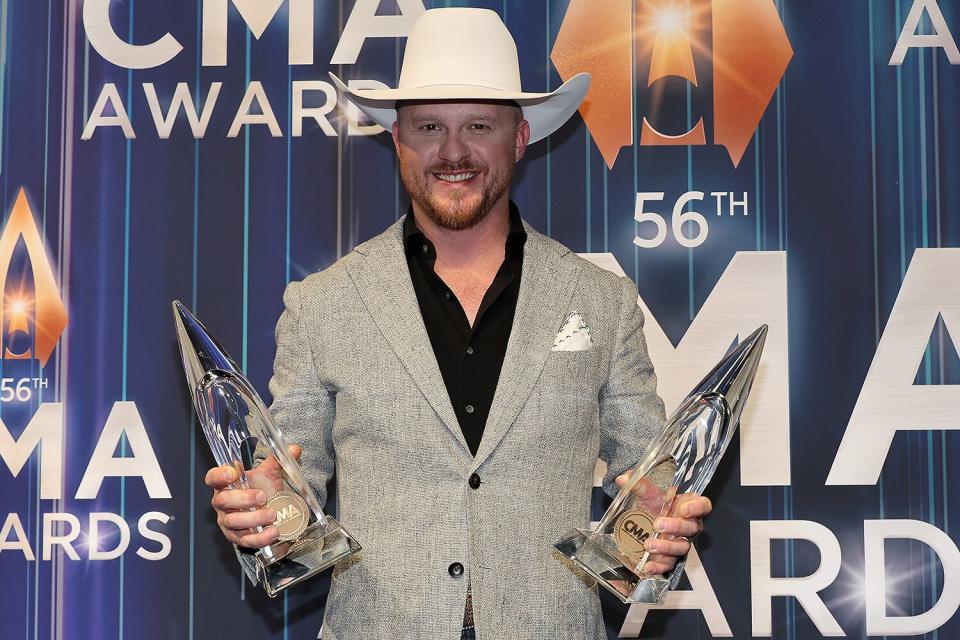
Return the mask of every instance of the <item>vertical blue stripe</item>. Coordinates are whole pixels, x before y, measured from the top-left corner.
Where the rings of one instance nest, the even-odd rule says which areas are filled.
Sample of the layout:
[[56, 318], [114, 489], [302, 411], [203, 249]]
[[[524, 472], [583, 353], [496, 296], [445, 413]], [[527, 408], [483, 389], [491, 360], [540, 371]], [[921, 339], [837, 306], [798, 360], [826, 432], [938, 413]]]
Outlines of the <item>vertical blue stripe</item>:
[[[786, 165], [787, 161], [786, 144], [786, 110], [785, 103], [786, 75], [781, 78], [776, 96], [777, 164], [778, 250], [783, 251], [787, 248], [788, 236], [787, 211], [787, 182]], [[796, 599], [791, 598], [786, 601], [786, 624], [788, 640], [794, 640], [796, 636]], [[789, 538], [786, 542], [785, 559], [787, 575], [796, 577], [796, 542]], [[793, 506], [793, 493], [792, 484], [782, 487], [785, 520], [794, 519]], [[787, 29], [784, 7], [784, 0], [777, 0], [777, 9], [785, 29]]]
[[[250, 126], [246, 124], [244, 132], [244, 192], [243, 209], [242, 286], [242, 344], [241, 367], [245, 373], [248, 367], [249, 275], [249, 232], [250, 210]], [[251, 32], [246, 29], [245, 48], [245, 84], [249, 88], [250, 80], [251, 52]]]
[[[920, 140], [921, 197], [921, 241], [924, 248], [929, 247], [928, 220], [928, 190], [926, 100], [925, 59], [925, 49], [919, 48], [918, 55], [919, 134]], [[928, 430], [925, 434], [926, 438], [928, 499], [927, 511], [927, 521], [936, 527], [936, 488], [934, 476], [934, 451], [933, 447], [934, 433]], [[937, 598], [937, 560], [933, 548], [928, 548], [928, 566], [930, 585], [930, 607]], [[931, 343], [927, 343], [923, 359], [926, 384], [933, 384]], [[936, 628], [933, 632], [933, 638], [937, 639], [938, 633]]]
[[[400, 188], [399, 165], [399, 160], [397, 157], [396, 162], [397, 171], [394, 172], [394, 221], [398, 220], [400, 216]], [[401, 64], [400, 43], [400, 39], [396, 38], [394, 48], [394, 79], [399, 79]]]
[[2, 148], [2, 156], [0, 156], [0, 173], [3, 177], [4, 192], [5, 200], [8, 200], [11, 193], [9, 182], [9, 172], [2, 169], [8, 165], [9, 153], [8, 147], [9, 137], [4, 134], [10, 126], [10, 111], [7, 104], [8, 95], [6, 89], [10, 81], [13, 65], [13, 33], [11, 16], [12, 8], [7, 11], [6, 7], [3, 12], [0, 35], [3, 39], [4, 43], [0, 50], [3, 56], [0, 68], [2, 75], [0, 82], [0, 116], [2, 124], [0, 128], [0, 148]]
[[83, 33], [84, 47], [84, 55], [83, 108], [82, 114], [84, 118], [89, 117], [89, 53], [90, 49], [89, 42], [86, 37], [85, 32], [81, 31]]
[[592, 252], [592, 195], [591, 172], [591, 147], [592, 141], [589, 130], [584, 121], [584, 150], [585, 172], [585, 217], [586, 239], [586, 252]]
[[938, 67], [938, 50], [934, 49], [931, 52], [931, 74], [933, 95], [931, 100], [933, 111], [933, 141], [934, 149], [933, 153], [934, 173], [934, 199], [936, 227], [936, 241], [935, 246], [942, 247], [941, 222], [940, 159], [939, 96]]
[[[551, 163], [551, 138], [549, 135], [545, 140], [547, 149], [545, 158], [546, 170], [546, 235], [552, 238], [552, 186]], [[549, 92], [551, 89], [551, 75], [550, 71], [551, 67], [550, 55], [552, 30], [551, 29], [551, 4], [550, 0], [545, 0], [545, 91]]]
[[755, 244], [757, 252], [762, 250], [761, 223], [761, 217], [763, 212], [761, 192], [761, 167], [759, 126], [753, 135], [755, 174], [755, 189], [756, 193], [755, 200]]
[[[284, 281], [287, 285], [291, 280], [291, 263], [290, 259], [291, 245], [292, 193], [292, 98], [288, 98], [287, 121], [286, 167], [286, 187], [285, 201], [286, 205], [285, 218], [285, 272]], [[292, 86], [292, 66], [288, 65], [288, 86]]]
[[[939, 52], [936, 48], [931, 50], [931, 70], [933, 95], [932, 100], [933, 111], [934, 175], [935, 211], [936, 223], [936, 247], [942, 247], [941, 222], [940, 137], [939, 86]], [[946, 432], [941, 430], [939, 436], [942, 496], [942, 530], [949, 535], [948, 497], [950, 484], [948, 480], [947, 449], [947, 443]], [[946, 349], [954, 347], [945, 342], [943, 327], [939, 331], [938, 340], [940, 357], [939, 378], [939, 384], [945, 384], [945, 359]]]
[[782, 216], [783, 220], [783, 244], [780, 250], [787, 250], [789, 247], [789, 231], [790, 227], [789, 222], [789, 161], [790, 155], [788, 150], [787, 109], [787, 92], [786, 81], [785, 76], [781, 83], [779, 92], [782, 97], [784, 112], [782, 126], [782, 151], [781, 155], [782, 171], [782, 187], [783, 191], [782, 206], [783, 212]]
[[[633, 188], [634, 200], [639, 189], [638, 178], [638, 134], [635, 122], [637, 111], [638, 92], [636, 85], [636, 57], [637, 37], [636, 31], [637, 15], [637, 5], [634, 1], [631, 5], [631, 68], [635, 71], [630, 75], [631, 81], [631, 120], [632, 142]], [[639, 269], [639, 246], [632, 243], [634, 263], [633, 267], [635, 284], [640, 288]], [[635, 238], [638, 231], [639, 223], [634, 219], [634, 230]]]
[[603, 174], [603, 251], [605, 252], [609, 251], [609, 234], [608, 211], [609, 196], [608, 191], [608, 181], [609, 169], [604, 161], [602, 168]]
[[[284, 285], [289, 284], [291, 277], [290, 255], [291, 251], [291, 223], [292, 209], [291, 205], [292, 159], [292, 97], [289, 97], [287, 103], [286, 170], [286, 190], [285, 199], [286, 203], [285, 220], [285, 266]], [[285, 590], [283, 600], [283, 634], [284, 640], [289, 640], [288, 618], [289, 608], [288, 594]], [[287, 62], [288, 73], [287, 86], [292, 86], [292, 66]], [[342, 128], [338, 135], [342, 135]]]
[[869, 54], [867, 58], [869, 66], [870, 88], [870, 119], [871, 141], [871, 190], [873, 259], [874, 313], [875, 345], [879, 343], [880, 335], [880, 305], [879, 278], [878, 219], [877, 182], [877, 135], [876, 112], [876, 90], [874, 52], [874, 28], [873, 11], [868, 8], [868, 28]]
[[[189, 560], [188, 573], [188, 640], [193, 640], [195, 625], [195, 532], [196, 490], [196, 430], [198, 426], [197, 418], [191, 410], [190, 461], [188, 472], [190, 486], [189, 493], [189, 518], [188, 527], [189, 545], [188, 556]], [[193, 196], [191, 263], [191, 308], [194, 313], [198, 313], [198, 261], [199, 229], [199, 184], [200, 162], [200, 141], [195, 137], [194, 146]], [[196, 108], [200, 110], [201, 50], [202, 16], [201, 8], [202, 4], [198, 2], [196, 15], [195, 62], [195, 88], [194, 101]]]
[[[694, 288], [694, 269], [693, 248], [688, 246], [687, 251], [688, 287], [688, 308], [689, 320], [693, 320], [696, 312]], [[691, 84], [687, 82], [686, 89], [686, 124], [688, 132], [692, 127], [692, 91]], [[693, 187], [692, 172], [693, 174], [692, 159], [693, 151], [691, 146], [686, 146], [687, 170], [687, 191], [692, 191]], [[693, 222], [685, 224], [688, 232], [693, 228]], [[689, 203], [686, 210], [691, 210]]]
[[[46, 69], [45, 76], [45, 86], [43, 98], [44, 106], [43, 182], [42, 197], [42, 226], [43, 232], [41, 236], [46, 246], [47, 216], [47, 192], [49, 159], [50, 65], [51, 30], [52, 20], [52, 0], [47, 1], [47, 28], [45, 62]], [[39, 638], [39, 563], [35, 562], [33, 567], [34, 573], [34, 640]], [[39, 487], [39, 479], [40, 469], [38, 469], [38, 489], [34, 498], [34, 504], [39, 519], [40, 506]], [[57, 606], [53, 589], [56, 580], [51, 579], [51, 596], [49, 604], [52, 610]], [[6, 38], [0, 48], [0, 62], [6, 63]], [[51, 576], [55, 575], [55, 561], [51, 565]], [[38, 401], [42, 402], [43, 389], [38, 392]], [[6, 0], [3, 2], [5, 14]], [[4, 128], [0, 127], [0, 136]], [[2, 96], [0, 96], [0, 104], [2, 104]], [[40, 530], [38, 525], [35, 530]]]
[[[0, 0], [0, 122], [7, 123], [6, 117], [7, 113], [6, 104], [6, 90], [8, 74], [8, 4], [9, 0]], [[5, 132], [6, 126], [0, 126], [0, 148], [4, 149], [3, 155], [0, 159], [0, 174], [4, 174], [4, 163], [6, 159]]]
[[[248, 368], [249, 274], [249, 210], [250, 184], [250, 124], [244, 124], [244, 181], [242, 269], [242, 325], [241, 368], [245, 373]], [[250, 82], [251, 40], [251, 34], [248, 28], [245, 33], [245, 86], [249, 87]], [[241, 600], [245, 599], [245, 575], [241, 567], [239, 573]]]
[[784, 203], [784, 182], [782, 131], [782, 104], [781, 91], [777, 91], [776, 104], [777, 128], [777, 134], [776, 138], [777, 146], [777, 179], [778, 211], [778, 248], [783, 251], [784, 239], [784, 219], [783, 215]]
[[[127, 401], [128, 344], [129, 330], [129, 277], [131, 200], [132, 182], [132, 141], [127, 139], [125, 145], [125, 169], [123, 283], [122, 324], [122, 361], [121, 400]], [[118, 617], [118, 639], [124, 640], [124, 595], [125, 557], [121, 554], [119, 565], [120, 571]], [[133, 69], [127, 71], [127, 112], [131, 122], [134, 114], [133, 101]], [[135, 0], [130, 0], [130, 6], [128, 27], [129, 39], [134, 39], [134, 29]], [[125, 519], [125, 477], [120, 477], [120, 517]], [[126, 457], [126, 436], [121, 436], [120, 453], [121, 457]]]
[[[905, 208], [904, 163], [903, 107], [902, 67], [896, 66], [897, 108], [898, 184], [899, 224], [900, 256], [900, 271], [901, 281], [905, 274], [906, 268]], [[895, 4], [896, 22], [897, 26], [901, 23], [900, 6], [899, 0]]]
[[45, 110], [44, 121], [44, 144], [42, 210], [43, 241], [46, 245], [47, 218], [49, 153], [50, 76], [50, 58], [52, 14], [52, 0], [48, 0], [47, 7], [47, 26], [46, 65], [44, 99]]
[[8, 103], [8, 93], [6, 89], [11, 79], [13, 64], [13, 35], [11, 13], [12, 9], [7, 6], [7, 0], [3, 0], [3, 5], [0, 17], [0, 38], [4, 39], [0, 48], [0, 85], [0, 123], [0, 148], [3, 152], [0, 156], [0, 173], [3, 179], [3, 192], [5, 200], [9, 200], [11, 194], [9, 182], [9, 172], [3, 170], [7, 165], [9, 158], [8, 142], [9, 138], [6, 133], [10, 126]]
[[928, 192], [927, 145], [926, 100], [924, 52], [924, 48], [918, 48], [918, 78], [919, 110], [920, 114], [919, 123], [920, 164], [921, 178], [921, 241], [924, 248], [929, 247], [928, 228]]

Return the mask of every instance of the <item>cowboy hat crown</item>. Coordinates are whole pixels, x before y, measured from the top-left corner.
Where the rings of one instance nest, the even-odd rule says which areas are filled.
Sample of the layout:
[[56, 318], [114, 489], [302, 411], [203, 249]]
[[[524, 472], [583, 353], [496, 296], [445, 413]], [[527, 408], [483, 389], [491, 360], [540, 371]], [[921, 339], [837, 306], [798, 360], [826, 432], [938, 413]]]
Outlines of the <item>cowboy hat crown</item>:
[[385, 129], [390, 129], [397, 118], [396, 103], [402, 100], [509, 100], [518, 103], [530, 127], [530, 143], [542, 139], [557, 129], [576, 111], [589, 89], [590, 75], [583, 73], [574, 76], [555, 91], [546, 93], [522, 92], [517, 49], [514, 39], [496, 12], [478, 8], [444, 8], [427, 10], [415, 22], [408, 37], [397, 89], [352, 90], [331, 72], [331, 78], [340, 90], [370, 118]]

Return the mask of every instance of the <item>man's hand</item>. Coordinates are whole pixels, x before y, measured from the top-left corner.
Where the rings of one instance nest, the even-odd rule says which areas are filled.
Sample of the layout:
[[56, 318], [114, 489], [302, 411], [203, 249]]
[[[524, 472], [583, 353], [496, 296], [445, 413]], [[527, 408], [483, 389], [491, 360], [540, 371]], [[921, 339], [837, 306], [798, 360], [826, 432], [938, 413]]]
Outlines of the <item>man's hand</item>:
[[[215, 491], [211, 503], [217, 514], [217, 523], [227, 540], [241, 547], [260, 548], [271, 544], [279, 535], [277, 529], [271, 526], [277, 517], [273, 509], [264, 508], [268, 495], [282, 489], [282, 474], [280, 465], [275, 456], [271, 455], [245, 474], [249, 489], [232, 489], [228, 486], [237, 480], [241, 468], [227, 465], [210, 469], [205, 476], [205, 483]], [[298, 461], [302, 450], [298, 445], [289, 445], [289, 451]], [[264, 527], [258, 532], [257, 527]]]
[[[707, 498], [692, 493], [677, 496], [668, 515], [658, 517], [654, 525], [659, 537], [652, 537], [645, 542], [645, 548], [652, 554], [644, 567], [644, 572], [650, 574], [662, 574], [672, 569], [679, 558], [684, 557], [690, 550], [689, 538], [696, 536], [703, 528], [702, 519], [712, 511], [712, 502]], [[642, 480], [634, 490], [644, 502], [649, 497], [653, 502], [657, 502], [657, 497], [646, 495], [652, 493], [662, 496], [662, 492], [646, 480]], [[620, 488], [629, 478], [629, 472], [616, 477], [615, 483]]]

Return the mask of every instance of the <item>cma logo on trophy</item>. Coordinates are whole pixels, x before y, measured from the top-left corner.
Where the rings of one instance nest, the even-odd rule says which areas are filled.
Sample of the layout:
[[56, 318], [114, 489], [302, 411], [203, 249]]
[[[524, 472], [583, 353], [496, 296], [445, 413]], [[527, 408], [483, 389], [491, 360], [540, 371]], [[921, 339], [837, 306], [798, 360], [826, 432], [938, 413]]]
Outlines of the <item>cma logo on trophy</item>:
[[[80, 560], [82, 552], [88, 560], [111, 560], [119, 557], [130, 547], [133, 527], [144, 541], [135, 553], [146, 560], [160, 560], [171, 553], [170, 538], [156, 527], [169, 521], [171, 516], [154, 510], [142, 514], [134, 526], [121, 514], [97, 510], [85, 513], [86, 531], [77, 515], [60, 511], [64, 506], [65, 424], [63, 403], [43, 396], [44, 392], [54, 396], [44, 370], [67, 324], [67, 313], [25, 190], [20, 189], [0, 237], [0, 276], [2, 323], [2, 376], [0, 382], [0, 483], [22, 488], [22, 493], [4, 491], [6, 509], [26, 508], [38, 499], [52, 506], [50, 511], [29, 515], [31, 510], [0, 512], [0, 554], [22, 554], [26, 561], [52, 560], [58, 552], [73, 560]], [[141, 478], [150, 499], [169, 499], [171, 494], [135, 402], [114, 402], [73, 498], [78, 501], [97, 499], [105, 479], [114, 477]], [[37, 457], [35, 470], [21, 475], [32, 455]], [[127, 455], [114, 457], [118, 448]], [[4, 466], [10, 472], [12, 479], [3, 474]]]
[[[592, 74], [593, 83], [580, 112], [608, 167], [613, 167], [620, 149], [634, 143], [634, 115], [635, 41], [642, 46], [640, 54], [650, 62], [646, 86], [654, 90], [654, 102], [658, 104], [663, 96], [658, 81], [672, 77], [684, 79], [695, 89], [698, 85], [693, 53], [712, 57], [713, 111], [713, 144], [724, 146], [736, 168], [794, 53], [772, 0], [714, 0], [710, 3], [690, 3], [696, 10], [681, 13], [680, 6], [668, 0], [657, 3], [637, 2], [635, 15], [634, 0], [616, 0], [600, 3], [589, 0], [571, 0], [550, 57], [563, 80], [585, 71]], [[644, 116], [639, 138], [640, 146], [701, 146], [707, 144], [706, 128], [702, 116], [690, 130], [672, 135], [660, 131]], [[700, 16], [707, 8], [711, 15], [712, 48], [702, 45], [693, 34], [702, 32]]]

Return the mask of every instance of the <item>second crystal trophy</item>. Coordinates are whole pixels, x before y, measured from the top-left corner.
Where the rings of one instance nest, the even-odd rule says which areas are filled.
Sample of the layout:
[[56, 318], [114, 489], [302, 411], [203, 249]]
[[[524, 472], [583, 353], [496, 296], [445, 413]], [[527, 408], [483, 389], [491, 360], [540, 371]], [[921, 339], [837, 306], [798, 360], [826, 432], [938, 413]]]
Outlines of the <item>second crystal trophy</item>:
[[[304, 477], [283, 436], [258, 394], [233, 361], [216, 342], [202, 324], [179, 302], [173, 302], [178, 343], [185, 373], [202, 429], [218, 465], [230, 465], [237, 469], [238, 479], [230, 488], [263, 490], [267, 496], [266, 506], [277, 513], [274, 525], [281, 535], [274, 543], [255, 551], [252, 556], [258, 580], [272, 598], [282, 590], [315, 575], [359, 550], [361, 546], [334, 518], [326, 514]], [[271, 456], [269, 471], [257, 467]]]
[[657, 604], [663, 601], [671, 582], [664, 576], [644, 573], [644, 568], [651, 554], [645, 550], [645, 541], [660, 536], [653, 527], [657, 517], [673, 515], [677, 497], [689, 493], [701, 493], [707, 485], [736, 430], [756, 373], [767, 332], [767, 326], [763, 325], [743, 341], [714, 368], [680, 404], [630, 475], [596, 527], [592, 529], [573, 529], [554, 544], [556, 548], [625, 603]]

